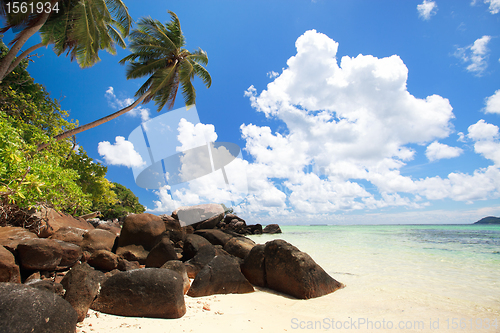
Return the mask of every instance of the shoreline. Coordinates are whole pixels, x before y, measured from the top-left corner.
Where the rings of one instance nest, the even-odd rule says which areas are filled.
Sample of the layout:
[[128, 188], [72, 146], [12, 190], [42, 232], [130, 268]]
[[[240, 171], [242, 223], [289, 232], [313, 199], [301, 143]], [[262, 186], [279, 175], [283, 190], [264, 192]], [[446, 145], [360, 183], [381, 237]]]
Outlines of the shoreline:
[[[469, 326], [461, 331], [474, 331], [477, 319], [486, 327], [486, 319], [492, 320], [499, 317], [500, 312], [479, 306], [453, 300], [438, 297], [425, 304], [411, 298], [411, 294], [399, 295], [382, 287], [370, 290], [364, 290], [353, 284], [347, 284], [346, 288], [321, 297], [307, 300], [294, 299], [285, 295], [262, 288], [255, 288], [255, 292], [246, 294], [215, 295], [195, 298], [185, 296], [187, 313], [179, 319], [164, 319], [124, 317], [105, 314], [90, 310], [86, 319], [77, 325], [77, 333], [104, 332], [195, 332], [203, 331], [209, 333], [232, 331], [243, 332], [335, 331], [378, 332], [392, 332], [396, 331], [413, 332], [457, 332], [452, 327], [455, 318]], [[495, 327], [488, 329], [477, 329], [481, 332], [499, 332]], [[473, 329], [468, 328], [473, 324]]]

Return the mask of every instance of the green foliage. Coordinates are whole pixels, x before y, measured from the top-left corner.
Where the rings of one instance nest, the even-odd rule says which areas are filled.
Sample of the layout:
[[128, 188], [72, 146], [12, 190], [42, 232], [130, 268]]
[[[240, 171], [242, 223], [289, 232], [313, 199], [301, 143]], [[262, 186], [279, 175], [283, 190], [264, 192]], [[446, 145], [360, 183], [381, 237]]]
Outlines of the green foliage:
[[120, 184], [116, 183], [111, 183], [115, 186], [111, 189], [117, 196], [118, 202], [115, 204], [102, 205], [98, 206], [94, 206], [94, 210], [99, 210], [103, 216], [104, 220], [118, 218], [125, 215], [129, 213], [143, 213], [145, 210], [144, 206], [139, 203], [138, 199], [131, 190]]
[[[41, 143], [51, 141], [53, 136], [67, 129], [75, 128], [75, 124], [66, 120], [67, 112], [61, 109], [57, 100], [52, 100], [42, 85], [35, 83], [26, 70], [27, 62], [25, 61], [0, 84], [0, 194], [3, 203], [10, 203], [26, 208], [39, 204], [51, 205], [56, 209], [73, 214], [89, 213], [92, 206], [103, 204], [112, 204], [116, 202], [116, 194], [111, 190], [112, 185], [105, 177], [106, 167], [94, 162], [81, 147], [75, 152], [75, 143], [68, 139], [53, 143], [48, 149], [38, 152], [36, 147]], [[2, 42], [0, 46], [3, 56], [8, 51]]]

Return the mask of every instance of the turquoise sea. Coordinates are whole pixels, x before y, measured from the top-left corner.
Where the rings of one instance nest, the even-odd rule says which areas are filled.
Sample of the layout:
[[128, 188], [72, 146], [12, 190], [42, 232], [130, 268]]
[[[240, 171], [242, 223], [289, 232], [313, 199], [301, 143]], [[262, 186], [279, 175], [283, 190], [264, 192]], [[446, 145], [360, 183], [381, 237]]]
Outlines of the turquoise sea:
[[346, 293], [349, 289], [358, 295], [371, 295], [389, 300], [401, 299], [428, 309], [435, 307], [445, 311], [465, 313], [475, 317], [500, 318], [500, 226], [488, 225], [382, 225], [370, 226], [366, 225], [352, 226], [286, 226], [281, 226], [283, 233], [276, 235], [256, 235], [251, 237], [257, 244], [278, 238], [286, 240], [308, 254], [333, 277], [346, 285]]

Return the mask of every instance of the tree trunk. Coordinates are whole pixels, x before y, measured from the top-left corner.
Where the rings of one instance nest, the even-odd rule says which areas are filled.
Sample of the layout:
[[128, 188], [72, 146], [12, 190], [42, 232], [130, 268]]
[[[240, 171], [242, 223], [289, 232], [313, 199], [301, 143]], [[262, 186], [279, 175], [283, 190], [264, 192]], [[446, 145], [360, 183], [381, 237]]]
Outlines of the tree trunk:
[[11, 65], [8, 69], [4, 76], [5, 77], [9, 74], [18, 66], [20, 62], [24, 59], [31, 53], [37, 49], [45, 45], [43, 43], [39, 43], [39, 44], [34, 45], [29, 48], [25, 51], [19, 56], [16, 59]]
[[[45, 23], [50, 15], [50, 11], [48, 14], [44, 11], [38, 20], [35, 25], [25, 29], [21, 32], [18, 40], [16, 41], [7, 54], [0, 63], [0, 83], [5, 77], [8, 73], [8, 70], [11, 66], [17, 54], [28, 39], [40, 30], [40, 29]], [[51, 0], [51, 8], [60, 0]]]
[[[82, 132], [92, 128], [96, 127], [132, 110], [144, 100], [151, 92], [149, 89], [148, 91], [138, 98], [135, 102], [128, 106], [112, 114], [92, 122], [67, 131], [55, 136], [54, 139], [58, 141], [62, 140]], [[44, 143], [39, 145], [37, 150], [40, 151], [44, 149], [49, 146], [52, 142], [47, 142], [49, 143]]]

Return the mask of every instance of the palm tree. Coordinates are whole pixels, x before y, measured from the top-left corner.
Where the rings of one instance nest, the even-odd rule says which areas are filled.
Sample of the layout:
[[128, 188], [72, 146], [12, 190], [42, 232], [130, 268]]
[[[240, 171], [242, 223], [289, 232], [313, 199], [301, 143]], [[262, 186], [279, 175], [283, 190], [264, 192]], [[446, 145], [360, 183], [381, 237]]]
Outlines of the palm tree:
[[[172, 20], [163, 25], [160, 21], [149, 18], [142, 18], [135, 29], [131, 33], [129, 37], [131, 42], [129, 47], [132, 53], [120, 61], [121, 64], [129, 63], [126, 72], [127, 79], [139, 78], [145, 76], [150, 76], [136, 93], [137, 100], [130, 105], [112, 114], [90, 123], [62, 133], [53, 138], [58, 141], [95, 127], [113, 119], [133, 109], [141, 103], [156, 102], [158, 113], [167, 103], [169, 110], [173, 108], [178, 90], [180, 85], [186, 106], [189, 106], [195, 103], [196, 93], [192, 81], [196, 75], [201, 79], [208, 89], [212, 83], [210, 75], [203, 65], [207, 66], [208, 60], [207, 54], [201, 49], [191, 52], [184, 49], [185, 39], [181, 29], [179, 20], [175, 13], [169, 11]], [[46, 148], [51, 143], [46, 143], [39, 146], [39, 150]]]
[[[13, 45], [9, 52], [0, 63], [0, 80], [10, 73], [17, 65], [31, 53], [38, 48], [52, 44], [55, 52], [58, 56], [65, 52], [82, 67], [89, 67], [99, 61], [98, 51], [104, 49], [112, 54], [116, 53], [115, 44], [124, 48], [126, 47], [124, 39], [128, 34], [132, 24], [132, 20], [124, 3], [120, 0], [51, 0], [52, 9], [57, 3], [57, 11], [28, 14], [29, 10], [25, 13], [12, 14], [12, 7], [8, 12], [8, 1], [2, 0], [0, 4], [0, 14], [6, 17], [8, 23], [0, 32], [4, 32], [10, 29], [23, 29], [11, 42]], [[42, 42], [32, 46], [16, 58], [17, 54], [27, 40], [39, 30], [42, 38]], [[32, 3], [35, 9], [40, 2], [46, 6], [48, 1], [32, 0], [26, 3]]]

